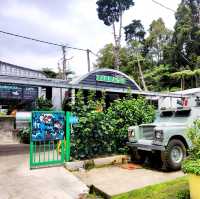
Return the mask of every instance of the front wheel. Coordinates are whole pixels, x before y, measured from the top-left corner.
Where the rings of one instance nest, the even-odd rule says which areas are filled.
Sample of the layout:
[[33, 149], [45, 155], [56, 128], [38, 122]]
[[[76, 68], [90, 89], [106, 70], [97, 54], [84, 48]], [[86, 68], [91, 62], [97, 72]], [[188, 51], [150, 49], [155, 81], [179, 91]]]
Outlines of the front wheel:
[[163, 163], [166, 168], [167, 169], [176, 170], [180, 170], [182, 161], [185, 159], [186, 155], [186, 148], [182, 141], [175, 139], [169, 142], [166, 149], [161, 155]]

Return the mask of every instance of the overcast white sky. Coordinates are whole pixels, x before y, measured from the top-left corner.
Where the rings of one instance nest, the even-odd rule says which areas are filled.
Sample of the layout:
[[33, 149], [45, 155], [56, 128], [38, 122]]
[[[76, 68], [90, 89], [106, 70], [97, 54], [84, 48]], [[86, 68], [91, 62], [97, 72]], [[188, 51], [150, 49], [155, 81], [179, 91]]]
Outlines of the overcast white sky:
[[[96, 52], [106, 44], [113, 42], [112, 29], [104, 25], [103, 22], [98, 19], [96, 9], [96, 0], [27, 0], [0, 0], [0, 30], [2, 30], [53, 42], [71, 45], [72, 46], [91, 50]], [[0, 60], [19, 65], [36, 69], [41, 69], [44, 67], [48, 67], [57, 70], [58, 62], [63, 54], [59, 47], [51, 46], [0, 34]], [[135, 0], [135, 6], [124, 13], [124, 26], [130, 23], [134, 19], [140, 19], [147, 30], [152, 20], [162, 17], [168, 28], [173, 29], [175, 21], [173, 13], [152, 2], [152, 0]], [[70, 50], [67, 53], [69, 57], [73, 57], [69, 64], [71, 69], [76, 72], [77, 75], [81, 75], [87, 73], [87, 61], [85, 52]], [[180, 2], [180, 0], [156, 0], [175, 10]], [[91, 57], [92, 62], [95, 62], [96, 57], [92, 56]]]

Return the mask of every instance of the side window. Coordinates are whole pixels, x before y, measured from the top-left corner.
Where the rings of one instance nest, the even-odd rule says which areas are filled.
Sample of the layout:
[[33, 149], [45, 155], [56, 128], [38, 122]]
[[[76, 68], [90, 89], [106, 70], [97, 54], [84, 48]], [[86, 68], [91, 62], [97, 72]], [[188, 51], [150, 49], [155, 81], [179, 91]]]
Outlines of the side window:
[[169, 117], [173, 116], [173, 111], [164, 111], [162, 112], [161, 112], [160, 116], [163, 117]]
[[188, 110], [184, 110], [178, 111], [175, 112], [175, 117], [186, 117], [190, 116], [191, 111], [189, 108]]

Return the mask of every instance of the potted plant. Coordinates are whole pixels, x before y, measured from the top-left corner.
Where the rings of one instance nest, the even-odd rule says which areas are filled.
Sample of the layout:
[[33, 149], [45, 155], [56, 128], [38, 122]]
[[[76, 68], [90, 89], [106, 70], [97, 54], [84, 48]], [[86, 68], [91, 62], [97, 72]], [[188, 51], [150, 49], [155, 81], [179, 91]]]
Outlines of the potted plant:
[[192, 199], [200, 199], [200, 187], [199, 189], [200, 181], [200, 120], [196, 120], [194, 123], [193, 127], [189, 128], [188, 131], [188, 136], [191, 142], [192, 146], [189, 150], [189, 155], [187, 159], [183, 162], [182, 167], [183, 172], [189, 174], [189, 180], [190, 190], [190, 194]]

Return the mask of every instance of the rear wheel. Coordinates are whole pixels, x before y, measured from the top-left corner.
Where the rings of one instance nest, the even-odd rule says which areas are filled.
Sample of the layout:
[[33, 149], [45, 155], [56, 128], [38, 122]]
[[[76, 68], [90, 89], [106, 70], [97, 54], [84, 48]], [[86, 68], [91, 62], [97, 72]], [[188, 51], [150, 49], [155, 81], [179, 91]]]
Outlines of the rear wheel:
[[175, 170], [179, 170], [181, 168], [181, 164], [184, 159], [185, 159], [186, 155], [186, 148], [182, 141], [175, 139], [169, 142], [165, 151], [161, 153], [163, 154], [161, 155], [164, 166], [167, 169]]

